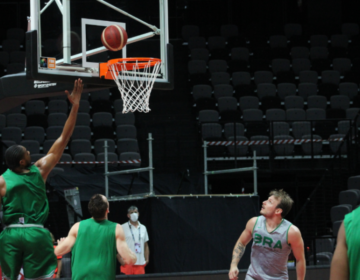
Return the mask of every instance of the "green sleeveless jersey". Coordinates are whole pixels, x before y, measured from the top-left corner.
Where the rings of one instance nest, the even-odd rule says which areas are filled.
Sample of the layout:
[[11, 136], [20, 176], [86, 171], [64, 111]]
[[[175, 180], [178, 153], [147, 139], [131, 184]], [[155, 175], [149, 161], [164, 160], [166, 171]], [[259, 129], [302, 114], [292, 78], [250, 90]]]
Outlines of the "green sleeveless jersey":
[[111, 280], [115, 279], [116, 273], [116, 256], [117, 252], [116, 247], [116, 241], [115, 237], [116, 223], [105, 220], [97, 221], [93, 219], [86, 219], [88, 220], [81, 221], [79, 227], [77, 237], [74, 245], [72, 249], [72, 280], [81, 280], [85, 279], [90, 280], [94, 279], [95, 280], [102, 279]]
[[360, 254], [360, 238], [359, 240], [360, 232], [360, 206], [354, 210], [349, 214], [345, 215], [344, 222], [345, 233], [346, 239], [349, 268], [350, 275], [349, 280], [356, 280], [360, 279], [360, 268], [359, 264]]
[[43, 225], [48, 217], [49, 210], [49, 206], [46, 194], [45, 183], [41, 175], [39, 170], [35, 165], [31, 165], [28, 173], [17, 174], [9, 169], [2, 174], [6, 184], [6, 195], [2, 198], [3, 210], [3, 221], [5, 225], [24, 223], [25, 224], [38, 224]]

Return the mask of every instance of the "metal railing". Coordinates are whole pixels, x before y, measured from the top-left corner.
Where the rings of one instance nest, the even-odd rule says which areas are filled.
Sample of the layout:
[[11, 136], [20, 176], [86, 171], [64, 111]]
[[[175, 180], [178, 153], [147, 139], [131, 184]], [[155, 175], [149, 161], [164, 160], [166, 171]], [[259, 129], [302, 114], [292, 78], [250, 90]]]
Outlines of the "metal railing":
[[258, 194], [257, 187], [257, 168], [258, 170], [256, 159], [256, 151], [253, 151], [253, 166], [251, 167], [238, 168], [210, 171], [208, 169], [208, 159], [207, 154], [208, 142], [204, 141], [204, 146], [203, 144], [204, 152], [204, 192], [206, 196], [208, 193], [208, 177], [209, 175], [222, 174], [231, 173], [246, 172], [253, 171], [254, 185], [254, 190], [253, 195], [257, 195]]
[[[352, 157], [352, 153], [357, 151], [356, 145], [358, 134], [358, 128], [351, 125], [353, 121], [349, 119], [341, 120], [330, 119], [328, 120], [306, 121], [298, 121], [296, 125], [302, 123], [306, 123], [306, 136], [302, 134], [299, 135], [299, 129], [293, 127], [294, 121], [272, 121], [250, 122], [236, 122], [239, 125], [243, 125], [244, 132], [236, 131], [236, 127], [235, 122], [226, 122], [228, 124], [234, 124], [233, 137], [232, 141], [218, 138], [206, 138], [207, 144], [218, 147], [208, 150], [208, 158], [214, 161], [233, 161], [236, 168], [239, 161], [252, 160], [252, 151], [257, 150], [257, 159], [266, 160], [269, 169], [282, 168], [281, 162], [284, 158], [289, 161], [300, 160], [307, 160], [306, 166], [314, 166], [318, 164], [318, 159], [330, 159], [337, 153], [337, 146], [345, 141], [340, 157], [347, 160], [341, 161], [342, 165], [347, 164], [355, 164], [356, 158]], [[349, 137], [345, 138], [346, 130], [338, 128], [340, 120], [344, 126], [348, 127], [347, 133]], [[282, 129], [278, 123], [289, 124]], [[237, 143], [234, 149], [231, 147], [233, 141]], [[262, 167], [265, 162], [262, 161]], [[256, 138], [254, 136], [262, 136]]]
[[[154, 196], [153, 175], [153, 169], [154, 171], [153, 162], [152, 142], [153, 140], [151, 132], [148, 135], [148, 148], [149, 166], [142, 168], [136, 168], [118, 171], [109, 172], [108, 167], [108, 150], [109, 146], [106, 140], [104, 142], [105, 166], [105, 195], [109, 201], [129, 200], [146, 198], [149, 197]], [[149, 172], [149, 193], [143, 193], [134, 195], [118, 196], [113, 196], [109, 197], [109, 176], [124, 174], [130, 174], [139, 173], [142, 172]]]

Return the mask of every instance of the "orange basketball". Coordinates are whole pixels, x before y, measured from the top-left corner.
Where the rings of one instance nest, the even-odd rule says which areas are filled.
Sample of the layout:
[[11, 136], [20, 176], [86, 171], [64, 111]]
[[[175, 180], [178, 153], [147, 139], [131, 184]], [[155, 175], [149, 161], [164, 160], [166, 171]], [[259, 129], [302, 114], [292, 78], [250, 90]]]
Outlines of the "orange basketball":
[[117, 51], [121, 50], [126, 44], [128, 38], [126, 30], [120, 26], [116, 25], [110, 25], [104, 29], [101, 36], [101, 40], [104, 47], [111, 51]]

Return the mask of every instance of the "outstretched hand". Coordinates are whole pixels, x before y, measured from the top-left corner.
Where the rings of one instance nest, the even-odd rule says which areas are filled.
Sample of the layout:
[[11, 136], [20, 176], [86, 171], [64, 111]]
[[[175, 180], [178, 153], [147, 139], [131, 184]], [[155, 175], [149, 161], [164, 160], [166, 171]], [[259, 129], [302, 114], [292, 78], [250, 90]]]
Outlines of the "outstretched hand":
[[79, 104], [81, 97], [81, 96], [83, 89], [83, 84], [81, 79], [80, 78], [76, 80], [75, 79], [74, 86], [72, 93], [70, 95], [69, 91], [66, 90], [65, 92], [71, 104]]

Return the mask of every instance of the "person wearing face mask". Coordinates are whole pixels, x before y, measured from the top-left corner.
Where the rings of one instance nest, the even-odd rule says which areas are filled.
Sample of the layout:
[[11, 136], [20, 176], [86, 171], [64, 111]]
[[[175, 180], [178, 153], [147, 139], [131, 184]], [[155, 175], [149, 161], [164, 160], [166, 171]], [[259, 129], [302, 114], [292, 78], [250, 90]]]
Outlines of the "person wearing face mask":
[[127, 243], [129, 248], [136, 254], [137, 258], [137, 262], [133, 265], [126, 265], [120, 255], [116, 255], [121, 265], [121, 272], [127, 275], [145, 274], [145, 267], [149, 262], [149, 250], [148, 241], [149, 239], [146, 227], [139, 222], [139, 212], [137, 206], [131, 206], [128, 210], [127, 216], [130, 220], [122, 225]]

